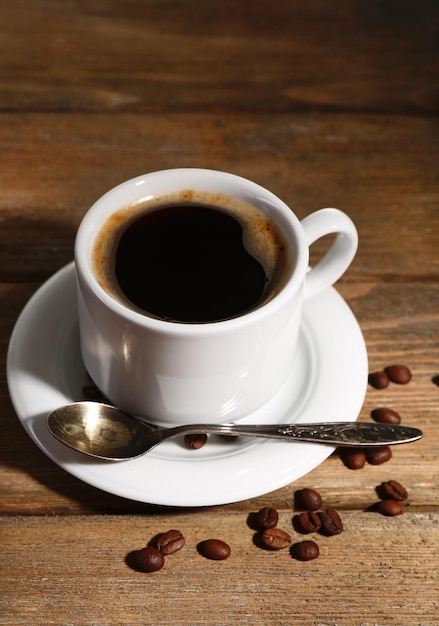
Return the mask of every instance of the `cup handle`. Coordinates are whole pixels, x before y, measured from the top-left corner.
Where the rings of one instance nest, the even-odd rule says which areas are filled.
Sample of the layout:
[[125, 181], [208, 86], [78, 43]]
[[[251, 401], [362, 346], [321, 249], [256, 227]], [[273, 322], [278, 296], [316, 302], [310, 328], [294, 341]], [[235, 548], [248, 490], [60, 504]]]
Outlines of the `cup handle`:
[[304, 300], [309, 299], [338, 280], [347, 269], [354, 257], [358, 246], [358, 234], [355, 226], [351, 219], [343, 212], [334, 208], [324, 208], [309, 215], [301, 221], [308, 247], [321, 237], [330, 234], [336, 235], [332, 245], [316, 266], [310, 269], [306, 276], [304, 291]]

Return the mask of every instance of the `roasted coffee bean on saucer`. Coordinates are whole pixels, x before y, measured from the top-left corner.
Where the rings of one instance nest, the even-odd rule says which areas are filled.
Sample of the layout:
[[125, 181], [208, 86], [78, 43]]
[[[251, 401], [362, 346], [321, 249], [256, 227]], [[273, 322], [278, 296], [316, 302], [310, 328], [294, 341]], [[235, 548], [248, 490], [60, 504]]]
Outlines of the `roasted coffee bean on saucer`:
[[198, 434], [189, 434], [184, 436], [184, 441], [186, 446], [190, 449], [197, 450], [202, 448], [206, 444], [208, 437], [208, 435], [204, 433]]

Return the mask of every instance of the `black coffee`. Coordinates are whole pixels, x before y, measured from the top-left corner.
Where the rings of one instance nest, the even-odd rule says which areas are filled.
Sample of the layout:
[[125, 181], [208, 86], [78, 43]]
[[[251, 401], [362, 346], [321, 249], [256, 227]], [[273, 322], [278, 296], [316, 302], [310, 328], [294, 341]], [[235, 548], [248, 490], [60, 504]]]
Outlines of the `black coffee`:
[[206, 322], [234, 317], [254, 307], [262, 296], [266, 281], [265, 269], [244, 247], [242, 239], [242, 227], [235, 218], [221, 211], [204, 206], [190, 205], [174, 205], [146, 213], [134, 221], [121, 236], [116, 252], [115, 273], [119, 286], [127, 298], [138, 307], [154, 316], [184, 322]]
[[281, 283], [281, 275], [286, 273], [285, 246], [279, 232], [261, 212], [247, 204], [238, 202], [232, 208], [181, 200], [170, 202], [145, 202], [145, 206], [128, 207], [111, 216], [98, 236], [93, 257], [95, 271], [100, 284], [114, 296], [133, 308], [156, 318], [183, 323], [207, 323], [232, 318], [251, 310], [270, 297]]

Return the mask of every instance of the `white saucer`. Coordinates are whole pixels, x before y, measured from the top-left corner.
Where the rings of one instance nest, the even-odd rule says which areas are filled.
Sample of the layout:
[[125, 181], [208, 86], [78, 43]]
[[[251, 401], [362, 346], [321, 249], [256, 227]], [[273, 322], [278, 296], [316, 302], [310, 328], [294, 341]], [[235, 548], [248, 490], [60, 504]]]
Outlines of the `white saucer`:
[[[331, 454], [335, 448], [323, 445], [243, 438], [228, 440], [212, 437], [201, 450], [187, 450], [179, 440], [167, 441], [146, 455], [134, 460], [118, 463], [98, 461], [69, 449], [53, 438], [46, 428], [46, 416], [53, 408], [83, 398], [82, 390], [86, 376], [79, 349], [74, 266], [72, 262], [53, 276], [31, 298], [18, 319], [10, 341], [7, 363], [7, 372], [10, 395], [19, 419], [30, 436], [47, 456], [71, 474], [96, 487], [116, 495], [147, 503], [176, 506], [202, 506], [222, 504], [255, 497], [282, 487], [311, 471]], [[246, 423], [267, 423], [345, 421], [355, 421], [361, 408], [366, 390], [368, 369], [366, 349], [360, 328], [350, 309], [333, 287], [305, 303], [298, 349], [293, 368], [280, 392], [267, 404], [246, 419]]]

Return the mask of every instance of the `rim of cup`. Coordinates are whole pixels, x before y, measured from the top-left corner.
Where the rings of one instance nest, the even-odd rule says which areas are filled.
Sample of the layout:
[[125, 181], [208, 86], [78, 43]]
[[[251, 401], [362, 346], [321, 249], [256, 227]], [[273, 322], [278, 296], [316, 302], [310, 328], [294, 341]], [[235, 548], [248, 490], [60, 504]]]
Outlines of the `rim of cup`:
[[[123, 317], [132, 323], [169, 334], [197, 335], [215, 332], [230, 331], [233, 326], [238, 329], [252, 321], [271, 315], [273, 310], [283, 306], [286, 300], [303, 286], [309, 259], [309, 250], [303, 236], [301, 223], [290, 208], [277, 196], [260, 185], [240, 176], [218, 170], [195, 168], [176, 168], [152, 172], [126, 180], [105, 193], [91, 206], [81, 221], [76, 236], [74, 253], [76, 270], [81, 280], [85, 282], [99, 300], [116, 314]], [[272, 215], [286, 237], [289, 245], [294, 249], [292, 263], [287, 280], [280, 291], [267, 302], [240, 315], [222, 320], [192, 324], [162, 320], [137, 311], [114, 299], [99, 283], [92, 269], [92, 252], [95, 239], [104, 222], [116, 211], [137, 202], [142, 202], [154, 195], [177, 192], [186, 189], [218, 193], [243, 200]], [[145, 187], [149, 182], [152, 191], [144, 191]]]

